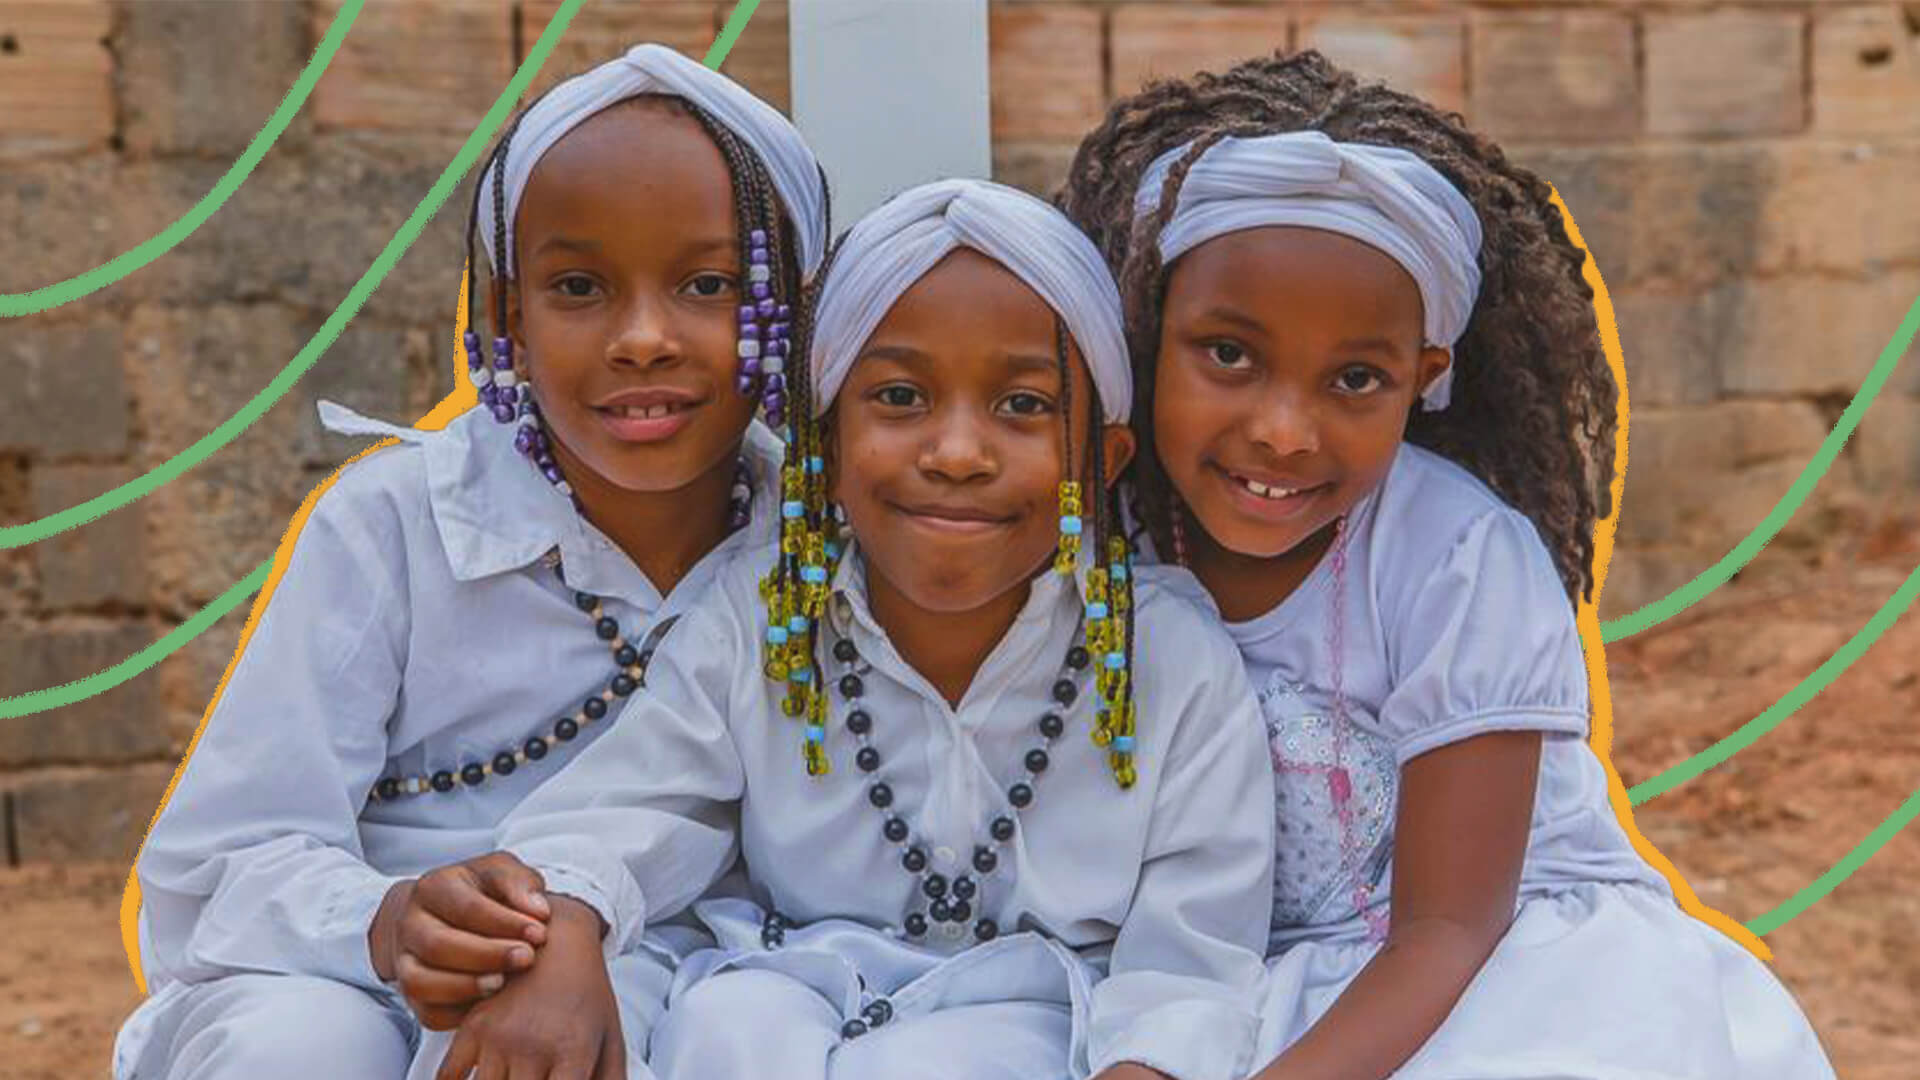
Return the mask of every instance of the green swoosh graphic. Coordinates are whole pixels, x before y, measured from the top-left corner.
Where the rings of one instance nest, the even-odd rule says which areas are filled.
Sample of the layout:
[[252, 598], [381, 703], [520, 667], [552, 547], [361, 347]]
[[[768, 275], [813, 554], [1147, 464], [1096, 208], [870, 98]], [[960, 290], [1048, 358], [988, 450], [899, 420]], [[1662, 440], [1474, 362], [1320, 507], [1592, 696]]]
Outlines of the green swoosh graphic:
[[0, 318], [32, 314], [68, 303], [119, 281], [166, 254], [205, 223], [239, 189], [304, 104], [358, 16], [366, 0], [346, 0], [305, 69], [266, 124], [210, 192], [187, 213], [154, 237], [104, 264], [65, 281], [23, 293], [0, 294]]
[[108, 691], [147, 670], [198, 636], [258, 591], [268, 578], [272, 561], [268, 560], [200, 611], [154, 643], [104, 671], [58, 686], [0, 699], [0, 719], [22, 717], [72, 704]]
[[1685, 585], [1630, 614], [1601, 624], [1602, 640], [1609, 643], [1627, 638], [1677, 615], [1725, 583], [1768, 544], [1805, 501], [1832, 464], [1920, 330], [1920, 298], [1916, 299], [1842, 417], [1785, 495], [1758, 527], [1718, 562]]
[[265, 388], [218, 428], [144, 475], [67, 510], [18, 526], [0, 527], [0, 551], [46, 539], [136, 501], [174, 479], [232, 441], [276, 404], [325, 352], [420, 234], [428, 220], [438, 211], [502, 125], [584, 0], [565, 0], [508, 85], [424, 199], [311, 340]]
[[1920, 813], [1920, 790], [1916, 790], [1899, 808], [1876, 828], [1842, 860], [1778, 907], [1746, 924], [1747, 928], [1758, 935], [1764, 936], [1786, 924], [1827, 895], [1862, 866]]
[[1826, 688], [1832, 682], [1873, 645], [1883, 633], [1895, 623], [1920, 594], [1920, 567], [1916, 567], [1899, 589], [1851, 639], [1776, 704], [1706, 750], [1628, 790], [1629, 799], [1638, 806], [1719, 765], [1760, 738]]

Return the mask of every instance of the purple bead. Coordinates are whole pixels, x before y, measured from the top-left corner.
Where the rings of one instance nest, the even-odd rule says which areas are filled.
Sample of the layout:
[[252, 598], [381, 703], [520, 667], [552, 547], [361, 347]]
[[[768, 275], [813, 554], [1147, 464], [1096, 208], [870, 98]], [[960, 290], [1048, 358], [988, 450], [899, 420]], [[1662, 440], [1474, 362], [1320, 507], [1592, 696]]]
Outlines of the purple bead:
[[495, 419], [501, 423], [511, 423], [516, 418], [514, 409], [508, 405], [501, 403], [493, 406], [492, 411]]
[[790, 306], [786, 304], [778, 304], [776, 311], [775, 316], [779, 321], [786, 322], [790, 322], [792, 315]]
[[769, 332], [774, 339], [783, 339], [788, 336], [790, 328], [788, 323], [782, 322], [775, 322], [770, 325]]
[[543, 431], [536, 429], [533, 435], [533, 444], [536, 451], [543, 454], [547, 452], [549, 448], [549, 443], [547, 438]]
[[514, 442], [515, 450], [523, 455], [531, 455], [533, 444], [532, 437], [534, 430], [527, 426], [523, 426], [518, 429]]
[[751, 264], [758, 265], [766, 265], [769, 261], [769, 254], [768, 249], [762, 246], [754, 246], [749, 254], [749, 260]]
[[737, 376], [736, 386], [737, 392], [742, 396], [749, 396], [753, 391], [755, 380], [753, 376], [744, 373]]
[[780, 339], [776, 339], [768, 344], [767, 351], [769, 355], [774, 356], [785, 357], [789, 351], [789, 344], [786, 340]]
[[751, 294], [756, 301], [768, 301], [771, 297], [771, 290], [768, 284], [764, 282], [756, 282], [751, 287]]
[[477, 372], [484, 364], [480, 349], [478, 337], [476, 333], [470, 330], [464, 333], [463, 337], [469, 370]]
[[550, 461], [543, 464], [542, 471], [543, 475], [552, 483], [556, 484], [561, 482], [563, 478], [558, 466]]
[[[776, 314], [778, 307], [770, 298], [761, 297], [755, 307], [757, 315], [763, 319], [772, 319]], [[765, 289], [765, 284], [756, 285], [756, 289]]]
[[478, 397], [481, 403], [491, 408], [495, 403], [497, 399], [498, 388], [491, 382], [478, 388]]
[[756, 358], [746, 358], [741, 361], [740, 368], [742, 375], [749, 377], [757, 376], [761, 370], [761, 366], [760, 361]]
[[500, 387], [495, 394], [496, 402], [510, 406], [516, 405], [518, 399], [518, 392], [516, 387]]
[[750, 232], [750, 245], [755, 246], [765, 246], [767, 242], [767, 235], [765, 230], [756, 228]]
[[777, 395], [784, 395], [786, 382], [783, 373], [773, 373], [767, 377], [766, 392], [769, 397]]
[[738, 312], [739, 321], [743, 323], [753, 321], [757, 316], [757, 310], [756, 305], [750, 304], [739, 305]]

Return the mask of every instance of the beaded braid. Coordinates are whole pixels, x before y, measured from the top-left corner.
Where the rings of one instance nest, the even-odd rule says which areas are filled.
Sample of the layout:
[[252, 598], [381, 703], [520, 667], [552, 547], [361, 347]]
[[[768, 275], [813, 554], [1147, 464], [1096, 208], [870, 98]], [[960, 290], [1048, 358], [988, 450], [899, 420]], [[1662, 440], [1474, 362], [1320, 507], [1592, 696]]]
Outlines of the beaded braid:
[[[1161, 546], [1172, 543], [1179, 510], [1153, 447], [1151, 416], [1166, 270], [1158, 256], [1157, 230], [1141, 229], [1134, 215], [1135, 189], [1154, 158], [1191, 140], [1317, 129], [1338, 140], [1397, 147], [1416, 153], [1452, 182], [1473, 206], [1483, 226], [1482, 285], [1473, 318], [1455, 349], [1453, 403], [1444, 412], [1413, 411], [1406, 439], [1460, 463], [1532, 520], [1544, 539], [1569, 596], [1592, 595], [1593, 524], [1610, 513], [1618, 393], [1600, 341], [1584, 271], [1585, 251], [1571, 242], [1546, 181], [1508, 160], [1499, 146], [1469, 130], [1460, 117], [1378, 84], [1364, 84], [1314, 51], [1255, 58], [1221, 73], [1157, 82], [1115, 103], [1104, 121], [1081, 145], [1055, 202], [1089, 234], [1113, 267], [1128, 301], [1128, 338], [1134, 358], [1139, 451], [1130, 470], [1140, 518]], [[1188, 169], [1171, 170], [1160, 206], [1170, 208]]]
[[825, 424], [814, 416], [810, 352], [817, 301], [838, 250], [837, 244], [801, 304], [788, 371], [791, 398], [784, 434], [786, 445], [782, 469], [781, 535], [773, 569], [761, 580], [760, 593], [768, 611], [764, 674], [785, 687], [781, 712], [804, 726], [803, 757], [808, 776], [826, 776], [832, 769], [824, 747], [829, 698], [819, 668], [817, 647], [819, 622], [824, 614], [829, 584], [842, 550], [838, 524], [828, 497], [825, 469]]
[[[1138, 778], [1134, 762], [1136, 718], [1132, 695], [1133, 602], [1128, 545], [1113, 527], [1118, 518], [1104, 483], [1105, 463], [1101, 426], [1102, 406], [1096, 386], [1090, 400], [1086, 455], [1094, 494], [1091, 528], [1092, 556], [1084, 581], [1086, 644], [1096, 665], [1096, 688], [1100, 696], [1092, 738], [1095, 744], [1107, 750], [1110, 768], [1122, 789], [1131, 788]], [[1068, 334], [1064, 322], [1055, 316], [1056, 359], [1062, 386], [1063, 450], [1064, 479], [1060, 486], [1061, 534], [1053, 565], [1058, 573], [1071, 575], [1078, 565], [1086, 523], [1082, 519], [1081, 483], [1073, 479], [1072, 377]], [[1107, 562], [1103, 567], [1099, 561], [1104, 551]]]

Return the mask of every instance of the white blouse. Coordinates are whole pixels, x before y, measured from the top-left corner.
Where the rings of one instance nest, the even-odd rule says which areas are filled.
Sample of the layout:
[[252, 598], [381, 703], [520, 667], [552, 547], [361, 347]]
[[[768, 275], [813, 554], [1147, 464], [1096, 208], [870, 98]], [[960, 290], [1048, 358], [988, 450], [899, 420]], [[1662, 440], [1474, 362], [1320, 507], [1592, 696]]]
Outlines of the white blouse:
[[[490, 851], [499, 819], [612, 725], [618, 706], [567, 743], [553, 739], [555, 724], [607, 688], [617, 670], [611, 649], [572, 598], [575, 588], [600, 596], [624, 638], [638, 649], [661, 620], [690, 608], [735, 549], [765, 549], [775, 536], [780, 445], [756, 423], [746, 444], [754, 499], [751, 522], [706, 557], [664, 598], [627, 556], [592, 525], [512, 447], [513, 430], [475, 408], [436, 432], [378, 424], [326, 402], [322, 419], [338, 432], [393, 436], [401, 441], [346, 467], [318, 498], [137, 862], [152, 987], [242, 972], [302, 973], [382, 990], [367, 953], [366, 932], [381, 899], [394, 881]], [[545, 735], [552, 752], [480, 784], [380, 800], [369, 797], [383, 777], [414, 777], [490, 760]], [[564, 586], [545, 556], [558, 551], [566, 577]]]
[[[501, 844], [545, 874], [550, 889], [580, 898], [607, 920], [609, 954], [633, 946], [644, 925], [688, 906], [743, 850], [752, 897], [801, 925], [843, 919], [879, 942], [861, 955], [970, 956], [1012, 946], [1008, 938], [1073, 950], [1108, 976], [1091, 992], [1086, 1071], [1136, 1059], [1188, 1080], [1238, 1078], [1252, 1066], [1253, 987], [1258, 984], [1271, 893], [1273, 784], [1257, 715], [1238, 656], [1190, 575], [1166, 569], [1136, 575], [1137, 785], [1120, 790], [1091, 732], [1092, 670], [1079, 672], [1077, 705], [1062, 710], [1051, 695], [1080, 629], [1083, 600], [1077, 587], [1049, 572], [1036, 580], [1016, 621], [982, 666], [956, 709], [893, 650], [868, 608], [861, 557], [853, 550], [833, 580], [820, 672], [835, 688], [825, 745], [834, 770], [820, 779], [804, 774], [801, 724], [780, 714], [779, 689], [761, 673], [765, 616], [757, 586], [768, 559], [743, 559], [717, 583], [708, 603], [682, 620], [615, 729], [506, 819]], [[901, 936], [906, 916], [926, 904], [900, 861], [907, 845], [919, 845], [939, 874], [969, 874], [972, 854], [999, 815], [1018, 816], [1018, 827], [972, 903], [1006, 935], [977, 946], [969, 929], [949, 924], [915, 942]], [[834, 645], [845, 637], [859, 650], [853, 665], [882, 765], [870, 778], [857, 767]], [[1057, 709], [1068, 721], [1026, 810], [1010, 815], [1008, 788], [1028, 777], [1022, 759], [1040, 743], [1040, 717]], [[894, 809], [913, 829], [907, 842], [889, 842], [868, 790], [876, 777], [891, 787]]]

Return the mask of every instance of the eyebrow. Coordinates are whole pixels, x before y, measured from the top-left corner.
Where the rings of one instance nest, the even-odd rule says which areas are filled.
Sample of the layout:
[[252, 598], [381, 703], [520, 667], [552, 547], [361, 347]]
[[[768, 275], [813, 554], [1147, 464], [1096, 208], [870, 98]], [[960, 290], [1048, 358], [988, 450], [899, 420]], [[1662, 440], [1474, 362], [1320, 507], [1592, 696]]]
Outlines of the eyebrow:
[[1221, 321], [1238, 327], [1250, 333], [1265, 337], [1268, 332], [1266, 327], [1258, 320], [1234, 308], [1225, 306], [1214, 306], [1201, 313], [1201, 318]]
[[559, 235], [554, 235], [546, 238], [533, 249], [530, 256], [537, 257], [551, 250], [561, 250], [588, 253], [597, 252], [601, 246], [597, 240]]
[[1357, 353], [1362, 352], [1377, 353], [1398, 356], [1398, 351], [1393, 342], [1382, 336], [1369, 337], [1344, 340], [1336, 346], [1335, 351], [1345, 353]]

